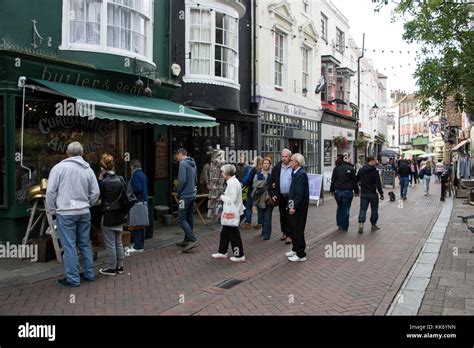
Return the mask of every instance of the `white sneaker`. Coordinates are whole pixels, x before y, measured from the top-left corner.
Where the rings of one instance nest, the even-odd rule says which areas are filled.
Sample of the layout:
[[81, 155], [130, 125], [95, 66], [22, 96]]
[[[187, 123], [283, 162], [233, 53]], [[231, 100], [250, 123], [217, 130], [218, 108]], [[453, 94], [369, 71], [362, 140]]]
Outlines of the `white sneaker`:
[[300, 258], [296, 255], [293, 256], [288, 258], [289, 261], [294, 262], [302, 262], [307, 261], [307, 258], [306, 257]]
[[241, 263], [246, 262], [245, 256], [241, 256], [243, 257], [238, 258], [240, 257], [230, 257], [230, 261], [237, 263]]
[[227, 258], [227, 254], [215, 253], [217, 254], [212, 254], [212, 258], [217, 259], [222, 259]]
[[296, 255], [298, 253], [291, 251], [284, 254], [286, 255], [284, 256], [288, 257], [292, 257]]
[[424, 196], [427, 196], [427, 193], [425, 191]]
[[145, 250], [143, 249], [135, 249], [132, 247], [133, 248], [126, 249], [124, 252], [125, 256], [130, 256], [132, 254], [141, 253]]

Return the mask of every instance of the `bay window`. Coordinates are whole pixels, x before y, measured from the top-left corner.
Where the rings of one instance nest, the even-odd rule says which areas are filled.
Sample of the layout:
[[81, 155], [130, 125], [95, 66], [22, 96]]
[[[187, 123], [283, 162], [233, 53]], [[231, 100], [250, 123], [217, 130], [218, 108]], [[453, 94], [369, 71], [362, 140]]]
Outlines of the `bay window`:
[[65, 49], [91, 51], [121, 54], [126, 56], [137, 57], [147, 60], [152, 61], [152, 11], [153, 0], [64, 0], [63, 11], [63, 42], [60, 48]]
[[233, 87], [238, 86], [239, 59], [239, 45], [238, 36], [239, 18], [223, 11], [213, 9], [188, 7], [186, 26], [186, 40], [189, 47], [190, 57], [185, 80], [194, 78], [203, 79], [211, 79], [215, 81], [221, 81], [228, 84]]

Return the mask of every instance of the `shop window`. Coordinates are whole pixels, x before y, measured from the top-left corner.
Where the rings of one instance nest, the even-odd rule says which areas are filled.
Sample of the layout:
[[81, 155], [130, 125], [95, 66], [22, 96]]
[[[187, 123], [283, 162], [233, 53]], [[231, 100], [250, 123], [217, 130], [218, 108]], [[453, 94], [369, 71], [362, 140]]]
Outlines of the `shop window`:
[[[21, 167], [19, 162], [16, 166], [16, 204], [26, 203], [26, 192], [32, 186], [39, 184], [42, 178], [48, 178], [52, 167], [67, 157], [66, 152], [68, 144], [74, 141], [79, 141], [84, 147], [84, 159], [90, 163], [94, 172], [98, 173], [100, 157], [104, 152], [112, 155], [116, 162], [116, 172], [123, 176], [127, 168], [123, 158], [125, 151], [124, 139], [125, 124], [114, 121], [84, 118], [77, 116], [57, 116], [57, 103], [63, 103], [63, 100], [52, 100], [48, 95], [42, 99], [27, 99], [25, 106], [24, 151], [23, 164], [30, 169], [32, 174], [30, 179], [28, 170]], [[15, 152], [20, 153], [22, 106], [22, 98], [17, 98], [15, 112], [16, 143]]]
[[6, 203], [6, 157], [5, 159], [6, 154], [5, 147], [6, 147], [5, 130], [4, 106], [4, 97], [0, 95], [0, 163], [1, 167], [0, 182], [0, 206], [4, 206]]

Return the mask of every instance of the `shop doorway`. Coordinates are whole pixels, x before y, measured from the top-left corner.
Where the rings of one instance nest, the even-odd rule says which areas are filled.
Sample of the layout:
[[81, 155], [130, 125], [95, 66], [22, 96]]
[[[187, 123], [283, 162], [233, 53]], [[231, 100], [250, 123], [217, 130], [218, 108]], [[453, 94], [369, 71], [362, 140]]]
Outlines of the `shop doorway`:
[[293, 154], [298, 153], [302, 154], [304, 157], [303, 148], [303, 140], [294, 139], [290, 139], [289, 142], [289, 149]]

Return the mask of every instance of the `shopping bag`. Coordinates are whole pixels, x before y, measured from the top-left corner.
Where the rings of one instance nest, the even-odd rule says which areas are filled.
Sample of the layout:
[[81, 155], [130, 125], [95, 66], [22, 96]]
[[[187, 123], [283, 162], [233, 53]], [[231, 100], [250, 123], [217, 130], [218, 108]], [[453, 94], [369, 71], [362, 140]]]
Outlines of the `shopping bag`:
[[129, 215], [129, 224], [127, 224], [131, 227], [144, 227], [149, 226], [149, 222], [148, 207], [146, 202], [138, 202], [133, 205], [130, 210]]
[[221, 216], [221, 224], [224, 226], [235, 227], [239, 227], [240, 223], [240, 216], [237, 207], [231, 202], [224, 202], [223, 205], [223, 210]]

